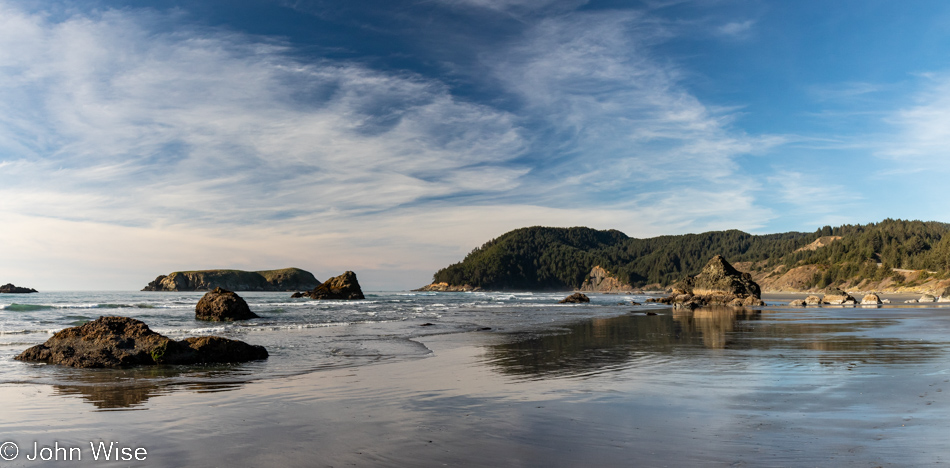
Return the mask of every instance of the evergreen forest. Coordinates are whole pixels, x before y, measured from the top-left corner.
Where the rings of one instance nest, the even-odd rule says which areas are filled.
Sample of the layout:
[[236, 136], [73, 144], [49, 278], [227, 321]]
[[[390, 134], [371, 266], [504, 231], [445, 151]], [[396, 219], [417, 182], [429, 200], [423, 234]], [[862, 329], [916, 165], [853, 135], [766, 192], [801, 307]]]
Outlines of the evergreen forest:
[[[813, 232], [791, 232], [775, 234], [755, 235], [735, 230], [664, 236], [642, 239], [629, 237], [620, 231], [574, 227], [570, 228], [530, 227], [510, 231], [473, 250], [461, 261], [435, 272], [433, 282], [445, 282], [454, 286], [469, 285], [490, 290], [561, 290], [579, 288], [593, 267], [598, 265], [608, 270], [621, 281], [634, 287], [654, 286], [665, 287], [684, 277], [697, 274], [712, 256], [720, 253], [730, 262], [751, 262], [757, 270], [770, 269], [782, 264], [789, 268], [811, 264], [821, 266], [811, 284], [820, 287], [832, 286], [857, 278], [881, 279], [890, 276], [897, 278], [894, 269], [924, 270], [927, 275], [946, 277], [950, 271], [950, 223], [887, 219], [881, 222], [861, 225], [824, 226]], [[799, 250], [820, 238], [829, 236], [841, 237], [826, 246], [813, 250]]]

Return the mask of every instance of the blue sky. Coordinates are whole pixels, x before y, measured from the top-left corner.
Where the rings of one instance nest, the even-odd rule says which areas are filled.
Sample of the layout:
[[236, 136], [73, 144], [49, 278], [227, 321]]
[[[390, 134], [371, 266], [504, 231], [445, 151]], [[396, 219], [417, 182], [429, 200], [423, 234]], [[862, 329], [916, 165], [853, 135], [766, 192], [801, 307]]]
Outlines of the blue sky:
[[529, 225], [613, 227], [636, 237], [736, 228], [755, 233], [814, 230], [825, 224], [864, 223], [896, 218], [950, 221], [943, 184], [950, 171], [950, 5], [945, 2], [805, 1], [798, 2], [718, 1], [448, 0], [404, 1], [0, 1], [0, 246], [0, 280], [43, 289], [138, 289], [159, 274], [181, 269], [302, 267], [324, 279], [348, 269], [356, 271], [367, 289], [402, 289], [426, 284], [436, 269], [461, 259], [470, 249], [509, 230]]

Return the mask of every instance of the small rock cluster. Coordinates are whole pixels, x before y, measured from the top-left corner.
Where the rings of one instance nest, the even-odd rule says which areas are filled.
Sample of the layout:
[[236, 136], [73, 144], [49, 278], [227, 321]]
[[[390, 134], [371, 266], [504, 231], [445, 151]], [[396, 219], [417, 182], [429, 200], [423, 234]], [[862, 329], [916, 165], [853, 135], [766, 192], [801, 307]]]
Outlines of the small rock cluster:
[[822, 296], [815, 295], [811, 295], [804, 299], [800, 299], [789, 302], [789, 306], [801, 307], [815, 305], [854, 305], [858, 304], [869, 305], [881, 304], [882, 302], [879, 296], [873, 293], [865, 295], [860, 302], [852, 295], [838, 288], [829, 288], [824, 292]]
[[[852, 295], [837, 288], [831, 288], [824, 293], [823, 296], [811, 295], [804, 300], [800, 299], [789, 302], [789, 306], [799, 307], [817, 305], [881, 305], [890, 302], [886, 299], [882, 299], [878, 293], [868, 293], [859, 301]], [[939, 299], [932, 295], [924, 294], [918, 299], [912, 299], [904, 301], [906, 303], [950, 302], [950, 296], [946, 297], [940, 296]]]
[[458, 286], [451, 285], [446, 282], [439, 282], [427, 285], [421, 288], [415, 289], [412, 291], [421, 292], [464, 292], [481, 291], [482, 287], [474, 287], [469, 284]]
[[950, 302], [950, 288], [947, 288], [937, 296], [932, 295], [928, 294], [924, 294], [918, 299], [914, 299], [906, 300], [905, 303], [915, 303]]

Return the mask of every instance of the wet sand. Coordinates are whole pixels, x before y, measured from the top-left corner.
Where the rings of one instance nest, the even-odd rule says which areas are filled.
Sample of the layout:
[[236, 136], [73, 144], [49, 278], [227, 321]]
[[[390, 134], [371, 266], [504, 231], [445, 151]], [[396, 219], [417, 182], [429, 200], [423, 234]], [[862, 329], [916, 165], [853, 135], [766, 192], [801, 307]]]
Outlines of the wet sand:
[[0, 384], [0, 434], [21, 446], [21, 457], [3, 466], [90, 466], [90, 458], [83, 452], [83, 462], [29, 462], [24, 457], [33, 444], [88, 447], [89, 441], [105, 440], [148, 449], [146, 462], [94, 463], [106, 466], [868, 466], [921, 466], [948, 462], [950, 418], [950, 308], [934, 308], [712, 309], [684, 313], [663, 309], [655, 316], [639, 312], [613, 318], [585, 320], [553, 329], [505, 333], [483, 332], [427, 336], [419, 340], [433, 352], [427, 357], [316, 372], [303, 375], [214, 386], [163, 386], [160, 378], [135, 380], [151, 384], [118, 386], [108, 383], [78, 382], [74, 385]]

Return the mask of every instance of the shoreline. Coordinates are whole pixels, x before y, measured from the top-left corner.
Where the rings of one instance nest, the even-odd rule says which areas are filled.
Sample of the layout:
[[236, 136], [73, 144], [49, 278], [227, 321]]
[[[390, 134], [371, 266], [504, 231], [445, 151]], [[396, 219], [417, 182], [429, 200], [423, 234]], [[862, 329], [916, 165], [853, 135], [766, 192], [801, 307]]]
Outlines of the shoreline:
[[950, 323], [942, 312], [923, 308], [891, 309], [836, 308], [832, 315], [817, 309], [764, 308], [751, 314], [719, 310], [708, 313], [683, 313], [664, 308], [658, 316], [632, 314], [572, 320], [531, 331], [436, 333], [412, 338], [432, 352], [424, 356], [238, 383], [161, 388], [123, 412], [91, 405], [96, 395], [76, 393], [50, 385], [0, 384], [0, 399], [14, 403], [0, 415], [0, 429], [22, 447], [50, 445], [85, 446], [91, 440], [114, 440], [148, 450], [148, 466], [630, 466], [764, 465], [791, 466], [889, 464], [918, 465], [938, 463], [947, 455], [942, 429], [950, 413], [950, 378], [944, 360], [949, 346], [944, 337]]

